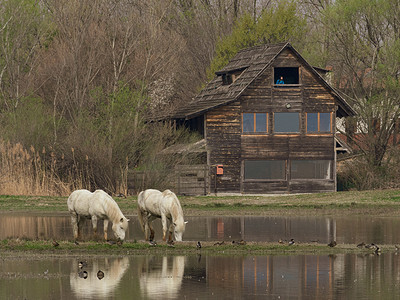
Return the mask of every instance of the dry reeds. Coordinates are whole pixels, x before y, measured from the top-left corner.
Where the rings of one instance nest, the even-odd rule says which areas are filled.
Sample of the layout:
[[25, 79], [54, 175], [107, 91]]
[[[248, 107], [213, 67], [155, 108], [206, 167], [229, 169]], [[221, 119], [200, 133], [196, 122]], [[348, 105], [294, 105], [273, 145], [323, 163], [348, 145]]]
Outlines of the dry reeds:
[[65, 168], [61, 171], [59, 167], [64, 159], [63, 154], [58, 159], [54, 151], [47, 152], [45, 148], [38, 152], [33, 146], [28, 150], [23, 147], [20, 143], [12, 144], [8, 142], [0, 141], [0, 193], [11, 195], [69, 195], [73, 190], [84, 187], [90, 189], [90, 181], [86, 179], [89, 175], [88, 168], [88, 164], [81, 166], [75, 162], [69, 167]]

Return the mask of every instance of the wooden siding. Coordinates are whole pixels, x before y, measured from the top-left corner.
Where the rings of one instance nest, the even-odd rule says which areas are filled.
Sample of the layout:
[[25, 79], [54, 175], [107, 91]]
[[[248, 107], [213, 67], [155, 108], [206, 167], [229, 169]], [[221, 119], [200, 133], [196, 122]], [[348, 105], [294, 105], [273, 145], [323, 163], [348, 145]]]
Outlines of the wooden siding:
[[[206, 135], [208, 155], [209, 155], [208, 161], [211, 168], [211, 174], [210, 178], [211, 188], [211, 192], [230, 192], [234, 191], [239, 192], [240, 188], [240, 156], [241, 142], [240, 138], [241, 134], [241, 119], [239, 101], [211, 111], [206, 114]], [[216, 175], [216, 165], [223, 165], [224, 175]]]

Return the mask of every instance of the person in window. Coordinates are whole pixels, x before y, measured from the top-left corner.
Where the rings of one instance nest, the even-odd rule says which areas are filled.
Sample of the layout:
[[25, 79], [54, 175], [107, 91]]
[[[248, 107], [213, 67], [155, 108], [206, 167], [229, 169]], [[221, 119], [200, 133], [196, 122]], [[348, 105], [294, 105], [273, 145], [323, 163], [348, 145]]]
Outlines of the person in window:
[[276, 84], [284, 84], [283, 76], [282, 76], [277, 80]]

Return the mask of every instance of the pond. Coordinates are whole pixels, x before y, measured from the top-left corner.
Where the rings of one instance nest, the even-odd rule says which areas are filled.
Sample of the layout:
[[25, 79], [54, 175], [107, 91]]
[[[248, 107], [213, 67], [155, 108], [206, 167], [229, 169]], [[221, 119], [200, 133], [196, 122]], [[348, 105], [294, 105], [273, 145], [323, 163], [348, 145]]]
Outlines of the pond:
[[[184, 236], [184, 240], [199, 241], [211, 241], [220, 240], [229, 241], [240, 240], [266, 242], [276, 242], [280, 240], [289, 240], [293, 238], [299, 242], [311, 242], [328, 243], [335, 239], [338, 243], [355, 244], [362, 242], [380, 244], [400, 244], [400, 218], [386, 217], [367, 217], [363, 216], [334, 218], [313, 216], [307, 217], [264, 217], [245, 216], [241, 217], [187, 217], [188, 222]], [[66, 215], [53, 216], [49, 215], [22, 214], [2, 214], [0, 218], [0, 239], [13, 238], [46, 239], [68, 240], [72, 239], [72, 229], [70, 217]], [[143, 240], [144, 236], [135, 217], [130, 216], [131, 220], [125, 241]], [[156, 240], [161, 240], [161, 222], [157, 219], [154, 223], [156, 232]], [[92, 231], [90, 222], [88, 220], [83, 228], [84, 236], [89, 238]], [[110, 226], [109, 227], [109, 236], [113, 237]], [[98, 227], [99, 229], [103, 227], [100, 220]]]
[[[117, 257], [113, 256], [88, 258], [42, 259], [0, 259], [0, 299], [7, 299], [213, 299], [375, 299], [398, 299], [400, 295], [400, 257], [395, 253], [384, 253], [380, 255], [366, 255], [342, 254], [333, 256], [323, 255], [259, 256], [235, 256], [231, 257], [217, 256], [156, 256], [146, 255]], [[88, 264], [81, 269], [78, 264], [82, 259]], [[96, 274], [100, 269], [104, 274], [103, 279]], [[81, 275], [86, 270], [87, 276]]]
[[[230, 299], [311, 299], [400, 299], [400, 256], [397, 252], [374, 254], [302, 255], [267, 255], [263, 256], [245, 255], [222, 256], [201, 254], [200, 249], [197, 255], [179, 256], [130, 255], [51, 258], [37, 256], [33, 259], [16, 257], [0, 258], [0, 299], [207, 299], [211, 298]], [[184, 241], [230, 241], [243, 239], [247, 241], [274, 242], [293, 238], [299, 242], [312, 242], [327, 243], [332, 240], [342, 243], [353, 243], [400, 244], [400, 222], [399, 218], [375, 217], [249, 217], [189, 217]], [[51, 239], [67, 240], [72, 238], [70, 219], [67, 215], [2, 214], [0, 218], [0, 239], [10, 238]], [[127, 242], [144, 239], [135, 217], [131, 217], [130, 227], [127, 232]], [[156, 240], [161, 240], [161, 224], [156, 221]], [[89, 221], [84, 228], [84, 236], [88, 239], [91, 230]], [[96, 273], [101, 269], [104, 273], [104, 278], [99, 279]], [[85, 261], [88, 265], [79, 269], [79, 261]]]

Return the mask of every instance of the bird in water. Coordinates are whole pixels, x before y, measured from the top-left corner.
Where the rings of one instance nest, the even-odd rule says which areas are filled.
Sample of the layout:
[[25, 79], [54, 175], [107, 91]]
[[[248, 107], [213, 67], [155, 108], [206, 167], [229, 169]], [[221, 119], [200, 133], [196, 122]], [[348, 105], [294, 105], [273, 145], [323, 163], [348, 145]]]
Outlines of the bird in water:
[[85, 261], [81, 261], [78, 263], [78, 267], [81, 269], [85, 267], [87, 267], [87, 262]]
[[330, 247], [335, 247], [337, 245], [336, 241], [332, 241], [327, 245]]
[[59, 243], [57, 241], [53, 240], [52, 243], [54, 247], [58, 247], [59, 245]]
[[290, 246], [295, 244], [295, 242], [293, 238], [289, 241], [289, 244], [288, 245]]
[[201, 249], [202, 247], [201, 243], [202, 242], [198, 241], [196, 247], [198, 248], [196, 249]]
[[78, 274], [79, 277], [85, 279], [87, 279], [88, 275], [87, 271], [80, 271]]
[[99, 280], [103, 279], [104, 277], [104, 272], [100, 270], [97, 272], [97, 276]]

